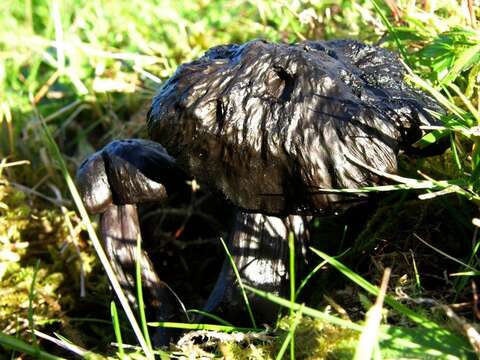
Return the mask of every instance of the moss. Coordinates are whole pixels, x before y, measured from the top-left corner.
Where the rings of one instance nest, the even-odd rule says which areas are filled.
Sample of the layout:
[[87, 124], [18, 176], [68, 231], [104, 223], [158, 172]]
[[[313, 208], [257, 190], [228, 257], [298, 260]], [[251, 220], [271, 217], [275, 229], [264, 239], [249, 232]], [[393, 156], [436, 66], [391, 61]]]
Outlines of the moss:
[[[282, 317], [278, 323], [278, 328], [274, 335], [262, 335], [246, 334], [238, 336], [206, 331], [201, 334], [194, 332], [186, 334], [182, 340], [180, 348], [175, 348], [174, 352], [180, 350], [182, 355], [188, 358], [219, 358], [241, 360], [264, 360], [275, 359], [287, 336], [291, 322], [289, 317]], [[297, 327], [295, 333], [295, 359], [311, 360], [316, 359], [349, 359], [353, 356], [358, 338], [358, 332], [343, 328], [308, 317], [303, 317]], [[285, 358], [290, 356], [289, 351], [286, 352]]]
[[[77, 327], [79, 323], [69, 323], [68, 314], [77, 309], [82, 309], [83, 305], [79, 299], [80, 277], [80, 266], [83, 267], [84, 278], [93, 277], [91, 282], [86, 281], [87, 290], [90, 294], [94, 292], [108, 294], [106, 282], [98, 279], [103, 279], [103, 273], [95, 271], [97, 263], [93, 251], [82, 237], [82, 225], [74, 213], [64, 213], [60, 207], [55, 207], [33, 200], [10, 184], [5, 177], [0, 177], [0, 331], [10, 334], [16, 334], [25, 339], [29, 340], [29, 299], [32, 298], [32, 310], [35, 327], [40, 330], [46, 326], [53, 326], [57, 330], [61, 327], [63, 333], [70, 334], [75, 338], [72, 328]], [[31, 293], [31, 286], [35, 275], [34, 293]], [[78, 253], [74, 243], [78, 245]], [[80, 339], [76, 344], [81, 344]]]
[[219, 346], [222, 354], [225, 359], [248, 360], [267, 360], [274, 359], [274, 356], [272, 356], [272, 348], [270, 345], [260, 344], [253, 344], [243, 345], [232, 342], [224, 343]]
[[[358, 337], [358, 332], [343, 328], [315, 319], [308, 317], [303, 317], [297, 327], [295, 333], [295, 354], [297, 359], [351, 359], [355, 350], [355, 344]], [[283, 317], [278, 324], [281, 329], [286, 331], [284, 335], [278, 338], [276, 345], [275, 354], [282, 344], [286, 336], [291, 323], [288, 317]]]

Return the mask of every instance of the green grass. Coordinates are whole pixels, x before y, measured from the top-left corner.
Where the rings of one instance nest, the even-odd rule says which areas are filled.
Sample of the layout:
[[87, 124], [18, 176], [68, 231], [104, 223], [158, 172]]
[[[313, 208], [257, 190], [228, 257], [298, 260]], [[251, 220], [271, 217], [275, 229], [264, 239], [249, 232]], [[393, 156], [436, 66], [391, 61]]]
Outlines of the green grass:
[[[363, 321], [373, 299], [380, 293], [377, 287], [385, 266], [393, 269], [381, 313], [381, 323], [372, 325], [370, 346], [384, 358], [404, 355], [461, 358], [469, 357], [480, 347], [475, 337], [475, 313], [460, 307], [464, 319], [452, 316], [443, 306], [472, 302], [470, 284], [479, 273], [477, 232], [480, 197], [480, 85], [480, 31], [476, 24], [480, 9], [469, 10], [453, 2], [428, 2], [394, 1], [400, 16], [396, 21], [393, 8], [383, 1], [331, 1], [281, 2], [268, 0], [250, 1], [173, 1], [133, 0], [128, 2], [72, 0], [23, 1], [0, 3], [0, 346], [11, 355], [22, 353], [53, 360], [61, 349], [32, 332], [41, 329], [61, 346], [91, 349], [89, 356], [102, 358], [107, 356], [149, 358], [167, 353], [152, 348], [146, 324], [214, 332], [250, 331], [211, 317], [223, 325], [203, 324], [155, 323], [141, 312], [137, 320], [109, 266], [95, 232], [97, 224], [84, 211], [71, 177], [83, 158], [116, 137], [145, 137], [144, 110], [160, 83], [171, 75], [178, 65], [195, 58], [214, 45], [263, 38], [274, 41], [297, 41], [308, 39], [353, 38], [384, 46], [400, 53], [408, 67], [408, 82], [429, 93], [448, 110], [440, 126], [416, 144], [422, 148], [447, 137], [451, 145], [445, 155], [426, 160], [402, 159], [400, 176], [389, 177], [393, 184], [375, 188], [337, 190], [383, 193], [379, 207], [359, 230], [349, 220], [335, 227], [341, 217], [320, 221], [318, 238], [312, 253], [322, 258], [306, 278], [291, 277], [290, 299], [284, 299], [244, 286], [249, 290], [289, 310], [289, 316], [274, 324], [274, 342], [252, 340], [248, 348], [250, 358], [285, 358], [290, 344], [290, 358], [353, 357], [360, 335], [373, 320]], [[208, 350], [241, 359], [247, 352], [246, 344], [217, 344]], [[119, 297], [122, 308], [117, 310], [108, 291], [107, 279]], [[324, 301], [322, 292], [335, 298], [336, 305]], [[188, 355], [186, 348], [172, 351], [177, 355]], [[291, 245], [290, 266], [294, 268], [294, 250]], [[140, 303], [143, 296], [137, 273]], [[446, 280], [436, 275], [446, 273]], [[338, 270], [346, 277], [339, 279]], [[109, 346], [116, 340], [118, 347]]]
[[121, 360], [122, 359], [124, 358], [125, 354], [123, 347], [123, 342], [121, 333], [119, 317], [118, 316], [118, 312], [114, 301], [112, 301], [111, 304], [111, 311], [112, 321], [116, 339], [118, 346], [118, 356]]
[[227, 257], [234, 272], [236, 280], [237, 281], [241, 291], [244, 302], [248, 312], [249, 317], [254, 328], [257, 328], [254, 315], [251, 308], [248, 297], [244, 288], [244, 285], [238, 269], [237, 268], [234, 261], [233, 257], [230, 252], [225, 242], [221, 237], [220, 239], [221, 243], [225, 251]]

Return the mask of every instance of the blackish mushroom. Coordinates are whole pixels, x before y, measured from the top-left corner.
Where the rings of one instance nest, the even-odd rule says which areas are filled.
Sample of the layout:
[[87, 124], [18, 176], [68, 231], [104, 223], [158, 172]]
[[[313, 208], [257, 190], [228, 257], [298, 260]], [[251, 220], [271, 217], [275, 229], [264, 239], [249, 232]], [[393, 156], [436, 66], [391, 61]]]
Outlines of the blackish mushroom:
[[[221, 194], [238, 209], [229, 244], [243, 278], [255, 286], [285, 296], [288, 273], [286, 234], [292, 230], [296, 233], [300, 251], [308, 240], [304, 218], [308, 216], [341, 211], [366, 200], [367, 194], [341, 194], [318, 191], [324, 189], [355, 188], [383, 184], [383, 180], [358, 163], [363, 163], [384, 172], [396, 173], [398, 151], [419, 155], [420, 151], [412, 145], [424, 135], [421, 126], [437, 124], [430, 111], [442, 111], [429, 97], [405, 84], [403, 67], [395, 54], [383, 49], [348, 40], [307, 42], [291, 45], [255, 40], [242, 45], [216, 46], [198, 60], [180, 66], [155, 97], [148, 115], [148, 128], [152, 141], [128, 140], [113, 142], [87, 160], [79, 169], [76, 179], [89, 211], [102, 213], [102, 229], [108, 253], [125, 285], [132, 287], [133, 279], [125, 269], [133, 266], [133, 250], [139, 229], [134, 203], [165, 199], [168, 194], [185, 191], [186, 181], [194, 178]], [[147, 256], [143, 254], [144, 275], [158, 320], [167, 320], [179, 312], [180, 306], [165, 284], [157, 277]], [[227, 262], [205, 308], [211, 312], [223, 303], [235, 313], [243, 305]], [[276, 313], [275, 308], [254, 297], [254, 307], [261, 323], [271, 321]]]

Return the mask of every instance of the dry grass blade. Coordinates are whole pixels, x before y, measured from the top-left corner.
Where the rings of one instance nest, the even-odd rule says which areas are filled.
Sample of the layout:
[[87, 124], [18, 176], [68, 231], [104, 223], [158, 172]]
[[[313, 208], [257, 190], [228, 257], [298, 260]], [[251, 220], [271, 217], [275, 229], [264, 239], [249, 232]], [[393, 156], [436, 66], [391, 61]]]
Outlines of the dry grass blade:
[[77, 345], [66, 342], [48, 335], [44, 333], [37, 330], [35, 330], [34, 333], [38, 337], [53, 343], [58, 346], [62, 348], [75, 354], [83, 357], [87, 354], [87, 350], [84, 349]]
[[10, 107], [8, 103], [4, 102], [0, 104], [0, 125], [2, 125], [2, 122], [5, 121], [7, 129], [8, 135], [9, 147], [9, 151], [10, 155], [14, 155], [14, 131], [12, 123], [12, 115]]
[[438, 306], [444, 311], [446, 315], [450, 318], [457, 327], [459, 327], [468, 339], [475, 351], [477, 356], [480, 358], [480, 334], [474, 326], [461, 317], [456, 314], [449, 306], [445, 305]]
[[4, 162], [3, 159], [1, 164], [0, 162], [0, 169], [5, 168], [17, 166], [24, 165], [30, 165], [30, 161], [28, 160], [22, 160], [10, 162], [6, 162], [6, 158]]
[[[72, 223], [69, 212], [65, 206], [60, 206], [61, 211], [63, 215], [69, 232], [69, 236], [66, 240], [66, 244], [70, 243], [73, 244], [77, 257], [79, 265], [79, 271], [80, 297], [84, 299], [86, 295], [85, 282], [85, 273], [84, 266], [78, 242], [78, 236], [80, 231], [80, 227], [78, 226], [75, 228]], [[50, 185], [50, 187], [55, 194], [58, 201], [62, 201], [63, 200], [59, 189], [53, 185]]]
[[438, 253], [451, 260], [473, 271], [478, 272], [478, 270], [471, 266], [463, 262], [448, 254], [428, 243], [415, 233], [413, 235], [420, 241], [424, 244], [432, 249]]
[[474, 0], [467, 0], [468, 10], [470, 17], [470, 25], [474, 28], [478, 27], [477, 26], [477, 21], [475, 13], [475, 9], [479, 8], [478, 7], [478, 2], [476, 6], [475, 7]]
[[380, 290], [375, 303], [366, 314], [366, 323], [360, 337], [356, 350], [354, 360], [370, 360], [375, 350], [378, 346], [378, 338], [381, 322], [383, 305], [391, 272], [391, 268], [386, 268], [383, 275], [381, 283]]
[[397, 182], [400, 183], [408, 185], [414, 185], [418, 184], [419, 180], [403, 177], [395, 174], [391, 174], [372, 167], [366, 164], [360, 160], [349, 154], [345, 154], [345, 157], [349, 160], [358, 165], [370, 171], [375, 174], [383, 177]]
[[63, 199], [56, 199], [52, 197], [46, 195], [38, 191], [21, 184], [14, 182], [10, 182], [10, 185], [27, 194], [37, 196], [59, 207], [66, 206], [71, 206], [71, 202], [67, 200]]

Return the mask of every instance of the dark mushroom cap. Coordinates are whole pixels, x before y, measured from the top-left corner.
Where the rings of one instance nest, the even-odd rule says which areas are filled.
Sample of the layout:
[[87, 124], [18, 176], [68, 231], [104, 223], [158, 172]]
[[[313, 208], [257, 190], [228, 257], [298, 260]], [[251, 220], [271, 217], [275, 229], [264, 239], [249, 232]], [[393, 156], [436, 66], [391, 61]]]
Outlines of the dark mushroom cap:
[[299, 213], [315, 213], [342, 209], [361, 199], [362, 195], [346, 195], [318, 193], [317, 189], [354, 188], [379, 184], [381, 180], [371, 172], [351, 161], [351, 157], [384, 172], [395, 173], [397, 166], [397, 155], [400, 149], [408, 150], [423, 134], [418, 126], [437, 123], [426, 109], [441, 111], [429, 97], [405, 85], [403, 68], [397, 56], [389, 51], [350, 40], [305, 42], [293, 45], [269, 43], [260, 39], [240, 45], [229, 45], [212, 48], [201, 58], [178, 68], [176, 72], [164, 85], [154, 99], [148, 118], [148, 127], [152, 139], [161, 143], [184, 170], [220, 191], [237, 206], [249, 210], [272, 214]]

